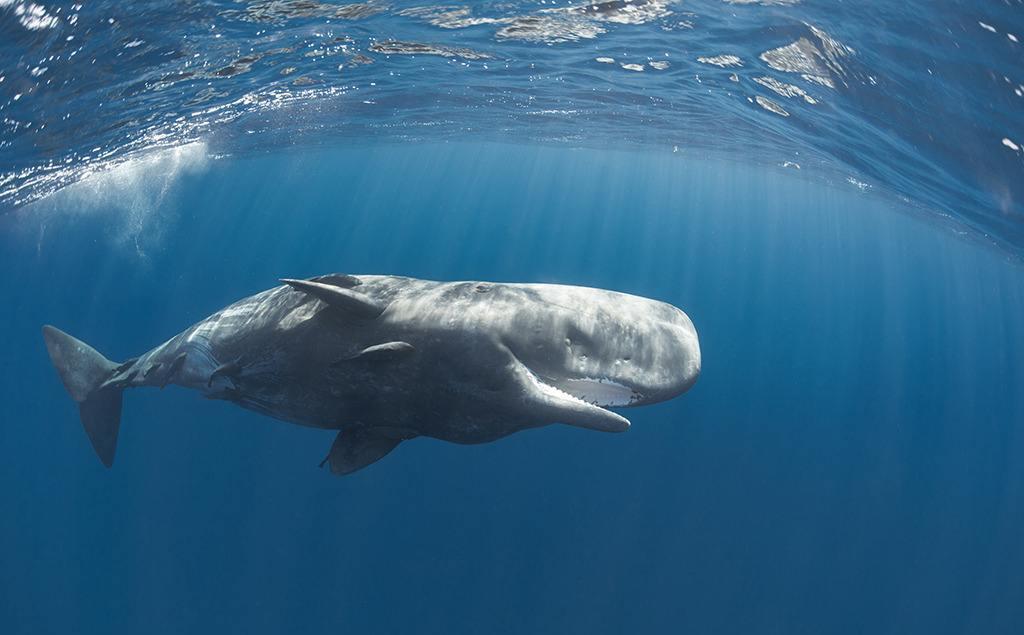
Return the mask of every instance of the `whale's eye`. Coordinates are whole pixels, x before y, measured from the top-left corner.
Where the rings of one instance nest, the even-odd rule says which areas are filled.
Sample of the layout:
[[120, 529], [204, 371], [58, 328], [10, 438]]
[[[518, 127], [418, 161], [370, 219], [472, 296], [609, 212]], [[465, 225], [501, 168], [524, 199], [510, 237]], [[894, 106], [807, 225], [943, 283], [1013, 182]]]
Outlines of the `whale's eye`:
[[475, 292], [480, 293], [486, 293], [490, 291], [492, 287], [492, 285], [485, 283], [479, 283], [474, 287]]

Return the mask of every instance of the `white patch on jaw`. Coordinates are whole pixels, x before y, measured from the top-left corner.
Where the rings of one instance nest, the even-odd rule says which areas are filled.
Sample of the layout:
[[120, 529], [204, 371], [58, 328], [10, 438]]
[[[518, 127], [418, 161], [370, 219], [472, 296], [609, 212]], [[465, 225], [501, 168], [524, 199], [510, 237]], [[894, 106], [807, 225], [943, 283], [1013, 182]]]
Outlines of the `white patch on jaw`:
[[590, 377], [579, 379], [566, 379], [561, 383], [564, 390], [580, 400], [602, 407], [630, 406], [642, 397], [630, 388], [608, 379]]

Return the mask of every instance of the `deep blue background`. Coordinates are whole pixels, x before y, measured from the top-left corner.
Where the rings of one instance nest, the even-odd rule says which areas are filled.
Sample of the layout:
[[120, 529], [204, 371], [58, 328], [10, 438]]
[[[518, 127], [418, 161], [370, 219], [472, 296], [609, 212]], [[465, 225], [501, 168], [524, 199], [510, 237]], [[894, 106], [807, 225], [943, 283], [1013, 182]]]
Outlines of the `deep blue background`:
[[[0, 221], [3, 363], [0, 368], [0, 628], [4, 633], [397, 632], [460, 633], [1024, 633], [1024, 339], [1019, 336], [1024, 270], [1001, 255], [847, 187], [827, 188], [786, 174], [657, 154], [503, 146], [382, 146], [213, 162], [172, 179], [166, 164], [72, 191]], [[333, 272], [402, 274], [428, 278], [542, 281], [601, 286], [666, 300], [686, 309], [701, 334], [704, 373], [692, 392], [675, 401], [629, 412], [634, 428], [618, 436], [554, 426], [471, 448], [418, 439], [353, 477], [336, 478], [317, 468], [333, 433], [287, 425], [175, 388], [127, 393], [116, 466], [108, 471], [96, 459], [43, 348], [38, 327], [52, 322], [117, 360], [139, 354], [220, 307], [277, 280]]]

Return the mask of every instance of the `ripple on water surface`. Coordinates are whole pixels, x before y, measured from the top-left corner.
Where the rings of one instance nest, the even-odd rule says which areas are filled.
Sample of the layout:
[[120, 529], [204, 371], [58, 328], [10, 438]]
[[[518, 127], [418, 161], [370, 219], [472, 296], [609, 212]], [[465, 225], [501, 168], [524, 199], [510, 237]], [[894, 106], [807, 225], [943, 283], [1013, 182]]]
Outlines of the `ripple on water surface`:
[[826, 6], [779, 0], [619, 0], [591, 3], [565, 1], [406, 3], [305, 0], [208, 0], [202, 3], [100, 2], [72, 4], [0, 0], [0, 206], [7, 210], [32, 201], [136, 152], [202, 140], [214, 153], [241, 154], [293, 144], [344, 142], [355, 137], [415, 140], [485, 137], [575, 144], [673, 148], [716, 153], [766, 165], [801, 164], [802, 173], [840, 183], [871, 182], [925, 207], [956, 217], [999, 242], [1022, 247], [1024, 175], [1019, 114], [1024, 92], [1015, 12], [993, 4], [980, 16], [922, 1]]

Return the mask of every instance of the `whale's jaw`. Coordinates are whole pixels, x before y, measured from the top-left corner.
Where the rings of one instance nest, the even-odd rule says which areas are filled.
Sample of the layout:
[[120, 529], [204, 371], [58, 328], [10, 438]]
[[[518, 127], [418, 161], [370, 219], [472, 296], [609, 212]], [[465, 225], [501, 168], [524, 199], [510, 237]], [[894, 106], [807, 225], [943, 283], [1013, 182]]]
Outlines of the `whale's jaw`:
[[[599, 404], [587, 400], [578, 395], [588, 396], [581, 392], [574, 394], [540, 378], [520, 361], [516, 360], [516, 373], [521, 387], [531, 408], [537, 415], [551, 423], [561, 423], [606, 432], [623, 432], [631, 426], [629, 420]], [[578, 391], [580, 385], [573, 387]]]

